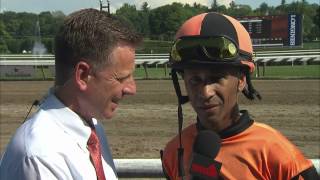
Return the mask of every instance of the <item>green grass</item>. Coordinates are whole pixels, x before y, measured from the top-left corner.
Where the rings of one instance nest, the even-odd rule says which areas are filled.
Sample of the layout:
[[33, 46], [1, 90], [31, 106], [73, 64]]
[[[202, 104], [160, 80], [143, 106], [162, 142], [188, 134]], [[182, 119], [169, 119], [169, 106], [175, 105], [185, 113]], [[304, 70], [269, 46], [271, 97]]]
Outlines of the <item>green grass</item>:
[[320, 47], [320, 41], [316, 41], [312, 42], [307, 42], [303, 44], [303, 48], [306, 49], [319, 49]]
[[[320, 65], [297, 65], [291, 66], [287, 65], [284, 65], [280, 66], [266, 66], [265, 69], [265, 73], [263, 77], [263, 67], [260, 67], [260, 78], [282, 78], [286, 79], [295, 78], [320, 78]], [[157, 68], [147, 68], [148, 74], [148, 78], [152, 79], [169, 78], [170, 68], [167, 69], [166, 76], [165, 75], [165, 70], [162, 66]], [[136, 68], [135, 75], [134, 73], [135, 78], [146, 78], [144, 69], [141, 66], [140, 68]], [[257, 70], [253, 73], [253, 78], [257, 72]]]
[[[265, 69], [265, 73], [263, 77], [263, 68], [264, 67], [260, 66], [260, 74], [259, 78], [282, 78], [286, 79], [295, 78], [320, 78], [320, 65], [293, 65], [295, 66], [287, 65], [283, 65], [279, 66], [266, 66]], [[168, 68], [166, 72], [166, 77], [165, 74], [165, 70], [163, 67], [153, 68], [149, 68], [151, 67], [147, 68], [148, 74], [148, 78], [152, 79], [169, 78], [170, 68]], [[140, 68], [136, 68], [135, 75], [134, 73], [135, 78], [146, 78], [145, 71], [142, 67], [138, 67]], [[257, 73], [257, 68], [256, 70], [253, 74], [253, 78]]]
[[[291, 66], [285, 65], [287, 66], [266, 66], [265, 68], [265, 72], [264, 77], [269, 78], [267, 77], [274, 78], [320, 78], [320, 65], [297, 65]], [[264, 68], [260, 67], [260, 77], [263, 76], [263, 69]]]
[[[263, 66], [260, 66], [259, 70], [260, 76], [256, 77], [257, 72], [258, 74], [257, 68], [252, 76], [255, 78], [273, 78], [282, 79], [280, 78], [286, 79], [295, 78], [293, 79], [299, 78], [303, 79], [308, 78], [320, 79], [320, 65], [296, 65], [292, 66], [288, 65], [280, 65], [278, 66], [266, 66], [263, 76]], [[53, 78], [49, 70], [44, 68], [42, 73], [41, 68], [37, 68], [35, 77], [21, 77], [23, 78], [15, 77], [0, 77], [0, 80], [45, 80], [43, 79], [49, 80], [53, 79]], [[166, 68], [162, 67], [148, 67], [147, 70], [149, 79], [168, 79], [170, 78], [169, 74], [171, 70], [170, 68], [164, 69]], [[137, 79], [147, 79], [145, 71], [143, 67], [137, 67], [134, 73], [134, 77]], [[45, 78], [42, 77], [44, 73]]]

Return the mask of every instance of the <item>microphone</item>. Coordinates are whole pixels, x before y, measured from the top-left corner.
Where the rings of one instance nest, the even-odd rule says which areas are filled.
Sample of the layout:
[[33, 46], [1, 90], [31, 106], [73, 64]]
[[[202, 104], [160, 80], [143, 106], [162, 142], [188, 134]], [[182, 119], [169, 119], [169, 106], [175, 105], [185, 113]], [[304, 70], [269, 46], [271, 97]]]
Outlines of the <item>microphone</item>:
[[219, 136], [215, 132], [207, 130], [202, 130], [204, 131], [200, 131], [195, 140], [193, 147], [193, 155], [191, 163], [190, 172], [192, 178], [190, 179], [195, 180], [217, 180], [222, 179], [219, 175], [220, 170], [222, 164], [219, 162], [214, 160], [218, 153], [220, 149], [221, 144], [221, 140]]

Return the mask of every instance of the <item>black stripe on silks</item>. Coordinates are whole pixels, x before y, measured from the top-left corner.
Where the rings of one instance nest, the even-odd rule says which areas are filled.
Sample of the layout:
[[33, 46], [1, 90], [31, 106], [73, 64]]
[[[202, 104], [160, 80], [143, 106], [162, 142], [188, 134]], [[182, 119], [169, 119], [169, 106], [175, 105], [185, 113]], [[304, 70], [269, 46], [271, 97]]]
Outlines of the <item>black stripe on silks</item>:
[[[221, 139], [223, 139], [237, 135], [249, 128], [254, 122], [255, 121], [251, 119], [247, 110], [240, 110], [241, 115], [239, 121], [227, 128], [218, 133]], [[200, 121], [197, 116], [197, 121], [196, 126], [198, 131], [207, 130], [200, 122]]]
[[224, 35], [229, 37], [234, 40], [239, 45], [237, 33], [233, 25], [225, 16], [214, 13], [208, 13], [205, 17], [202, 24], [200, 35], [203, 36], [217, 36]]
[[300, 178], [298, 177], [303, 177], [304, 180], [313, 180], [320, 179], [320, 177], [317, 173], [316, 168], [313, 166], [303, 171], [296, 176], [291, 179], [292, 180], [297, 180]]

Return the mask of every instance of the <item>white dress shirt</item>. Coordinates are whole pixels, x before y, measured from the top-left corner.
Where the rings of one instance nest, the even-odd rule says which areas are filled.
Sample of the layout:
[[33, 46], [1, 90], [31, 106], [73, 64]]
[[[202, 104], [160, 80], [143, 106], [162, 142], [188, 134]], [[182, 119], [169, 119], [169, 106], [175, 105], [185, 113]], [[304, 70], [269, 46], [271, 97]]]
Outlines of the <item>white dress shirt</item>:
[[[74, 112], [65, 106], [62, 102], [58, 100], [54, 94], [49, 94], [40, 106], [39, 110], [28, 120], [18, 128], [8, 145], [0, 161], [0, 180], [34, 180], [42, 179], [49, 180], [53, 179], [66, 180], [97, 180], [95, 168], [90, 160], [90, 155], [87, 146], [87, 142], [91, 133], [90, 127]], [[102, 126], [94, 118], [93, 120], [96, 130], [101, 143], [102, 152], [102, 162], [105, 174], [107, 180], [117, 179], [114, 165], [105, 134]]]

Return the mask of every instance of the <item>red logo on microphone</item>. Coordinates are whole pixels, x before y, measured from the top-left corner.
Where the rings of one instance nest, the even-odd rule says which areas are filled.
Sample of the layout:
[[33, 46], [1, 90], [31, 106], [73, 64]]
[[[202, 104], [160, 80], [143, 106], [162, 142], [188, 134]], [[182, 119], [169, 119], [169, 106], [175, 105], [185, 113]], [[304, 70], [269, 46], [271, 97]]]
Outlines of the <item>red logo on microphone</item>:
[[207, 167], [202, 166], [198, 164], [194, 164], [194, 162], [191, 167], [191, 170], [196, 173], [200, 173], [199, 174], [211, 177], [216, 177], [218, 176], [217, 171], [214, 165], [211, 165]]

